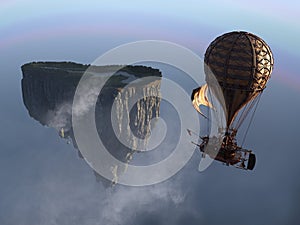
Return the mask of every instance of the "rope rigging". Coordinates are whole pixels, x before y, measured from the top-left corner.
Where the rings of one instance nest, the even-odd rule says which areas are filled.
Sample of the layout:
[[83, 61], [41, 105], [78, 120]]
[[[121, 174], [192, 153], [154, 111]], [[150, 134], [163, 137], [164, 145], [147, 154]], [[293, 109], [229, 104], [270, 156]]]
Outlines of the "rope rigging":
[[261, 93], [260, 93], [257, 99], [258, 99], [257, 102], [256, 106], [255, 106], [253, 114], [252, 113], [251, 118], [248, 125], [244, 136], [243, 139], [241, 146], [241, 147], [243, 146], [246, 139], [247, 134], [248, 134], [249, 129], [251, 125], [255, 114], [259, 104], [261, 97]]

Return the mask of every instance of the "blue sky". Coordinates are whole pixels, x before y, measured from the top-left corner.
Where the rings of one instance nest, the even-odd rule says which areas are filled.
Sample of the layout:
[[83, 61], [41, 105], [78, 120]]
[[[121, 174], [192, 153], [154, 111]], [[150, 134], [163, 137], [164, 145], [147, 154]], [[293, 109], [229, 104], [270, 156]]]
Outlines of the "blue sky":
[[[27, 43], [31, 41], [51, 41], [55, 39], [72, 39], [76, 37], [80, 39], [84, 38], [95, 45], [99, 45], [96, 39], [113, 39], [117, 41], [106, 48], [108, 49], [127, 42], [139, 40], [154, 39], [171, 41], [186, 46], [201, 56], [203, 55], [208, 44], [217, 36], [223, 33], [234, 30], [245, 30], [256, 34], [264, 39], [272, 48], [275, 58], [275, 73], [287, 73], [282, 81], [300, 90], [300, 81], [296, 75], [295, 65], [300, 57], [300, 45], [298, 39], [300, 35], [300, 26], [299, 13], [300, 3], [296, 1], [232, 1], [213, 0], [209, 1], [197, 1], [193, 0], [183, 1], [173, 1], [169, 0], [163, 1], [105, 1], [60, 1], [14, 0], [14, 1], [0, 1], [0, 48], [6, 48], [17, 44]], [[284, 63], [280, 60], [276, 60], [278, 56], [290, 59]], [[99, 50], [99, 54], [104, 53]]]
[[[189, 39], [189, 33], [182, 35], [177, 25], [184, 23], [189, 27], [188, 31], [195, 35], [201, 33], [198, 28], [202, 26], [208, 26], [212, 29], [218, 30], [222, 32], [237, 29], [243, 29], [260, 34], [271, 42], [292, 53], [295, 47], [299, 48], [297, 41], [300, 30], [296, 29], [300, 24], [298, 17], [299, 2], [295, 1], [223, 1], [219, 0], [207, 1], [147, 1], [70, 1], [38, 1], [34, 0], [22, 1], [15, 1], [1, 1], [0, 6], [0, 28], [12, 33], [7, 38], [17, 35], [22, 37], [22, 27], [29, 24], [39, 29], [52, 29], [61, 25], [76, 26], [83, 26], [79, 21], [83, 21], [85, 26], [92, 25], [111, 22], [117, 29], [121, 28], [117, 25], [120, 23], [127, 26], [140, 26], [151, 27], [152, 32], [158, 32], [162, 26], [164, 29], [177, 30], [177, 34], [181, 34], [181, 39]], [[159, 23], [151, 24], [151, 19], [160, 20], [162, 24]], [[1, 32], [1, 36], [5, 37], [5, 33]], [[169, 26], [164, 26], [164, 21]], [[113, 31], [108, 30], [107, 34]]]

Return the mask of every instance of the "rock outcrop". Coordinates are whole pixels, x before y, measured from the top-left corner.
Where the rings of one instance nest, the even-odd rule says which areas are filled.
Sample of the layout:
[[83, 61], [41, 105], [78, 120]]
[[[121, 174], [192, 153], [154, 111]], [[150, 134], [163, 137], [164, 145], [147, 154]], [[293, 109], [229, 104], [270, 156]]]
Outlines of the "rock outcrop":
[[[82, 76], [87, 70], [100, 76], [106, 76], [107, 72], [117, 71], [105, 84], [97, 98], [95, 115], [98, 134], [107, 149], [118, 159], [124, 162], [129, 162], [134, 152], [147, 148], [147, 141], [151, 131], [151, 120], [159, 116], [160, 100], [160, 88], [161, 74], [159, 70], [143, 66], [93, 66], [67, 62], [39, 62], [26, 64], [22, 66], [23, 79], [22, 80], [22, 91], [24, 104], [28, 111], [29, 115], [43, 125], [55, 128], [59, 133], [61, 137], [66, 139], [73, 144], [76, 149], [77, 147], [72, 128], [72, 108], [73, 100], [77, 86]], [[152, 77], [147, 82], [138, 80], [146, 77]], [[102, 180], [96, 173], [97, 179]], [[125, 144], [119, 140], [126, 140]], [[114, 124], [111, 123], [113, 115]], [[78, 150], [80, 158], [82, 156]], [[115, 174], [119, 174], [118, 170]]]

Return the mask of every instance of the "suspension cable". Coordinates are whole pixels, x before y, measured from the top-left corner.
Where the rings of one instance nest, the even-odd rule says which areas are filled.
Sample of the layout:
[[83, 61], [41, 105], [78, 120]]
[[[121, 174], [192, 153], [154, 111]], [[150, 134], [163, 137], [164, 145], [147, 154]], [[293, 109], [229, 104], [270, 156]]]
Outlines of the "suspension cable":
[[248, 106], [249, 105], [246, 105], [243, 110], [240, 117], [239, 118], [236, 125], [236, 129], [240, 128], [239, 127], [239, 124], [243, 122], [241, 122], [242, 120], [242, 118], [244, 114], [246, 109]]
[[258, 105], [260, 101], [261, 97], [261, 92], [258, 97], [258, 100], [253, 113], [251, 117], [250, 121], [247, 128], [242, 142], [241, 147], [243, 146], [247, 135], [251, 124], [252, 124], [253, 119], [255, 114], [258, 107]]
[[244, 109], [236, 125], [236, 129], [239, 129], [242, 124], [251, 110], [252, 110], [253, 106], [257, 103], [257, 99], [252, 100], [249, 104], [247, 104], [244, 108]]

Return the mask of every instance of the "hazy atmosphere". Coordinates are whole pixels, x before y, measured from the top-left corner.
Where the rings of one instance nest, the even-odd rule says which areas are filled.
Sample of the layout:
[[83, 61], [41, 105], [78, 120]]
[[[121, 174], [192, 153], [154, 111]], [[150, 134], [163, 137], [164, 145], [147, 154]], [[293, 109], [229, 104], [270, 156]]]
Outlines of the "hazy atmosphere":
[[[0, 2], [0, 78], [0, 125], [0, 225], [60, 225], [69, 224], [88, 225], [93, 224], [106, 225], [199, 224], [214, 225], [257, 224], [290, 225], [299, 224], [300, 184], [298, 177], [300, 170], [298, 140], [300, 105], [300, 80], [297, 69], [300, 58], [300, 19], [299, 15], [300, 3], [292, 0], [286, 1], [234, 1], [230, 0], [194, 1], [156, 1], [114, 1], [69, 1], [5, 0]], [[181, 170], [169, 179], [158, 184], [142, 187], [132, 187], [119, 184], [113, 185], [95, 172], [83, 158], [74, 141], [71, 129], [69, 109], [61, 108], [63, 117], [57, 117], [44, 114], [54, 104], [58, 102], [67, 107], [72, 104], [73, 98], [55, 99], [51, 102], [40, 102], [40, 108], [34, 108], [42, 92], [39, 88], [42, 82], [54, 84], [53, 89], [49, 91], [55, 96], [65, 91], [66, 95], [75, 92], [74, 86], [63, 89], [66, 80], [41, 78], [37, 83], [32, 82], [30, 77], [24, 81], [21, 66], [27, 63], [39, 61], [61, 62], [65, 61], [83, 64], [90, 64], [107, 51], [120, 45], [135, 41], [148, 40], [160, 40], [172, 42], [187, 48], [202, 58], [209, 44], [218, 36], [234, 30], [251, 32], [264, 39], [272, 49], [274, 60], [274, 70], [262, 96], [244, 145], [255, 152], [257, 160], [254, 171], [246, 171], [214, 162], [203, 172], [198, 171], [201, 154], [197, 149], [191, 158]], [[151, 104], [151, 109], [146, 112], [145, 133], [152, 126], [154, 135], [158, 132], [152, 142], [158, 140], [164, 126], [159, 122], [149, 125], [149, 120], [158, 116], [154, 112], [159, 111], [167, 126], [167, 134], [160, 159], [170, 154], [168, 147], [173, 145], [180, 131], [177, 113], [164, 100], [146, 99], [139, 104]], [[157, 63], [144, 63], [155, 69], [159, 69], [162, 77], [171, 78], [186, 90], [198, 87], [180, 70]], [[154, 162], [159, 159], [149, 153], [149, 157], [138, 156], [138, 160]], [[157, 92], [164, 83], [159, 77], [151, 84]], [[99, 106], [100, 116], [107, 111]], [[118, 89], [122, 82], [114, 81]], [[124, 158], [125, 152], [115, 157]], [[129, 82], [132, 77], [123, 74]], [[142, 88], [147, 88], [150, 84], [146, 83]], [[107, 138], [108, 146], [112, 144]]]

